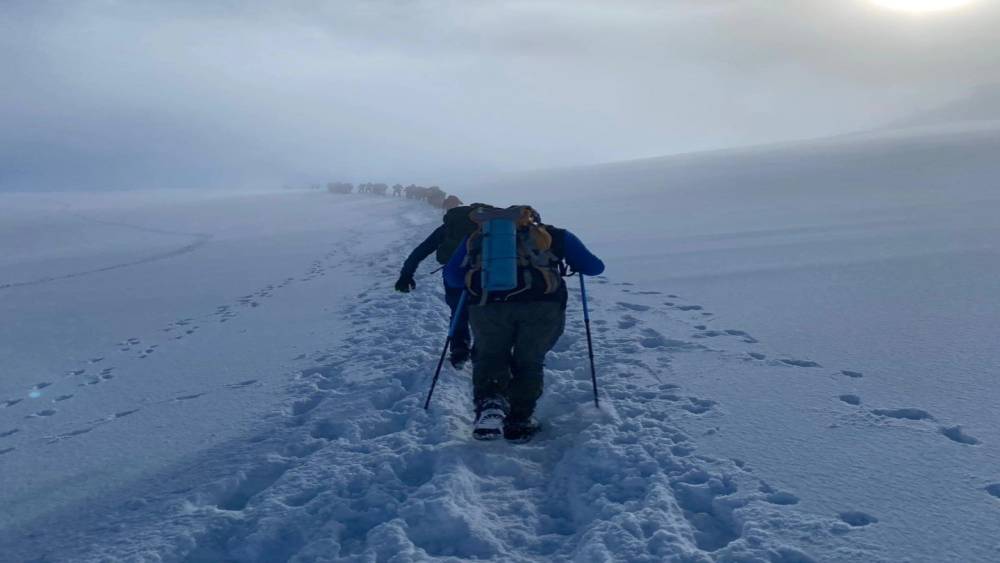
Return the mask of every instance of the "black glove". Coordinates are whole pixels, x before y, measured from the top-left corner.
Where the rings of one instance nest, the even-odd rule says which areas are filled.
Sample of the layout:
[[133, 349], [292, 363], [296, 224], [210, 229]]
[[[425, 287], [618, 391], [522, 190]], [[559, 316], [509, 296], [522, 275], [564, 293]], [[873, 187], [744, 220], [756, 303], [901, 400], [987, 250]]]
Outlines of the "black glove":
[[399, 278], [395, 284], [395, 289], [400, 292], [407, 293], [416, 288], [416, 284], [412, 275], [403, 273]]

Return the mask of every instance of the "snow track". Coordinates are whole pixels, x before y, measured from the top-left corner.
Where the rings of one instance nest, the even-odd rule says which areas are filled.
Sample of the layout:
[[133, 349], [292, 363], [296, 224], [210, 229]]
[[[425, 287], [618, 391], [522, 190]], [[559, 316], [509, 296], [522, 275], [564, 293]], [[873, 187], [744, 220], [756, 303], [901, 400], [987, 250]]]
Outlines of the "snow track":
[[[72, 548], [73, 560], [152, 560], [198, 562], [495, 560], [500, 561], [748, 561], [878, 560], [852, 543], [837, 518], [805, 515], [790, 507], [799, 500], [794, 494], [770, 488], [740, 462], [697, 455], [697, 444], [683, 428], [690, 419], [722, 416], [714, 401], [688, 395], [670, 366], [676, 354], [720, 354], [667, 331], [688, 331], [704, 314], [681, 304], [681, 319], [652, 292], [643, 293], [597, 278], [593, 292], [602, 410], [594, 409], [579, 307], [572, 301], [567, 332], [549, 358], [546, 393], [538, 409], [546, 429], [529, 445], [475, 442], [471, 439], [470, 374], [446, 370], [428, 414], [421, 407], [447, 324], [447, 312], [435, 278], [425, 278], [415, 294], [398, 296], [384, 283], [358, 294], [356, 303], [343, 312], [355, 330], [335, 349], [312, 354], [290, 388], [289, 402], [249, 439], [223, 445], [145, 485], [141, 495], [116, 508], [101, 545]], [[372, 279], [390, 279], [410, 243], [401, 243], [378, 255], [349, 257], [338, 265]], [[810, 546], [825, 554], [823, 560], [809, 557]]]
[[[68, 528], [31, 554], [39, 561], [309, 562], [314, 561], [623, 561], [738, 562], [879, 561], [880, 556], [849, 533], [852, 526], [877, 525], [877, 519], [864, 514], [816, 516], [797, 509], [798, 495], [770, 487], [743, 461], [699, 455], [693, 430], [726, 416], [717, 401], [685, 392], [683, 375], [672, 371], [677, 358], [704, 354], [719, 362], [747, 362], [746, 356], [706, 345], [723, 338], [748, 347], [757, 341], [744, 331], [707, 329], [711, 314], [698, 305], [602, 277], [593, 280], [593, 308], [602, 409], [594, 409], [578, 298], [571, 299], [567, 330], [548, 360], [545, 392], [538, 413], [546, 426], [531, 444], [481, 443], [471, 439], [470, 373], [445, 369], [429, 413], [421, 409], [447, 325], [447, 313], [436, 277], [430, 276], [410, 295], [395, 294], [385, 281], [357, 294], [353, 304], [338, 313], [351, 328], [334, 349], [316, 351], [300, 359], [283, 408], [263, 420], [250, 436], [215, 446], [144, 481], [128, 484], [116, 495], [87, 505], [102, 521]], [[429, 226], [408, 228], [400, 242], [373, 254], [359, 253], [348, 243], [316, 262], [302, 281], [334, 285], [339, 275], [390, 281], [410, 246]], [[188, 327], [214, 320], [221, 324], [285, 286], [278, 284], [197, 319], [181, 319], [167, 335], [189, 336]], [[249, 380], [228, 385], [231, 392], [256, 382]], [[202, 396], [195, 393], [174, 398], [181, 402]]]
[[151, 263], [183, 255], [197, 250], [210, 242], [213, 238], [213, 234], [196, 232], [181, 232], [154, 228], [122, 222], [98, 219], [72, 210], [68, 204], [58, 202], [64, 211], [75, 218], [88, 223], [119, 228], [127, 230], [171, 237], [187, 238], [191, 241], [179, 247], [125, 261], [90, 269], [48, 276], [22, 281], [0, 283], [0, 291], [13, 288], [28, 287], [61, 280], [67, 280]]

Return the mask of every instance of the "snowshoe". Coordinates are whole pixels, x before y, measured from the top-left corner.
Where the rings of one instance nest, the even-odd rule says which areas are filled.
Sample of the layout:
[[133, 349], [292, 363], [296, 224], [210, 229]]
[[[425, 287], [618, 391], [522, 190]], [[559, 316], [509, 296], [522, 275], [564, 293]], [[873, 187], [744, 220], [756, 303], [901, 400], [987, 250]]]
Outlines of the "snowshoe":
[[514, 443], [528, 443], [541, 429], [541, 425], [539, 421], [532, 416], [527, 419], [517, 420], [509, 420], [505, 422], [503, 430], [504, 438], [508, 441]]
[[502, 399], [490, 399], [484, 401], [478, 406], [476, 419], [474, 424], [473, 437], [478, 440], [493, 440], [501, 438], [504, 434], [505, 422], [508, 408], [507, 402]]

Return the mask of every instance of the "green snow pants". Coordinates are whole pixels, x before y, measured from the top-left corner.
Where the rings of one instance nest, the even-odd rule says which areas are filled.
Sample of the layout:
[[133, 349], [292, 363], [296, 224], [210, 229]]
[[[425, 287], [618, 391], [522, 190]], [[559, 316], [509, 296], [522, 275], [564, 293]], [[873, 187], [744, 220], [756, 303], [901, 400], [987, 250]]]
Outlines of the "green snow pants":
[[565, 306], [559, 302], [536, 301], [532, 302], [499, 302], [470, 307], [470, 321], [474, 337], [474, 399], [478, 405], [482, 400], [495, 397], [505, 397], [510, 403], [510, 419], [526, 419], [531, 416], [543, 390], [543, 370], [545, 357], [562, 335], [565, 325]]

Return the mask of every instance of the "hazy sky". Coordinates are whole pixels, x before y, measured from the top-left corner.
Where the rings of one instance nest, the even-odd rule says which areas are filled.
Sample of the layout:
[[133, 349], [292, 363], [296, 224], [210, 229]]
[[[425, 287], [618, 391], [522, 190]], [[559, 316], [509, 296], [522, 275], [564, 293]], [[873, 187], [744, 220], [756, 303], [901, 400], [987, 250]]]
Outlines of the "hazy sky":
[[876, 9], [869, 0], [579, 0], [503, 1], [448, 0], [288, 1], [0, 0], [0, 189], [184, 187], [252, 187], [338, 179], [455, 185], [512, 170], [609, 161], [874, 128], [959, 97], [977, 85], [1000, 82], [1000, 5], [984, 0], [960, 11], [920, 16]]

